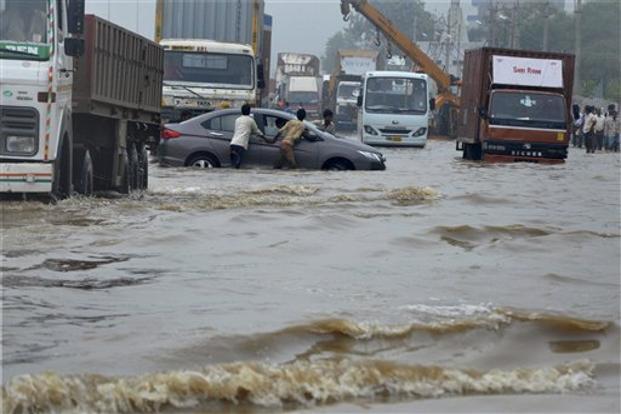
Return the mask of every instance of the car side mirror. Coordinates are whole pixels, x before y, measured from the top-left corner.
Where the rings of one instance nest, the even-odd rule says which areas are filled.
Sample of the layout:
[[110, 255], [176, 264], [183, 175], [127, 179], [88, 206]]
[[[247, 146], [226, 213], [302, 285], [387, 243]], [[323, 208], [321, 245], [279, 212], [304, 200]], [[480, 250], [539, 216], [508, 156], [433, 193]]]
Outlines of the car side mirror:
[[357, 105], [358, 107], [362, 107], [363, 101], [363, 95], [361, 94], [359, 94], [357, 98]]
[[67, 9], [67, 24], [68, 32], [75, 35], [80, 35], [84, 33], [85, 0], [70, 0]]
[[260, 90], [261, 89], [265, 88], [264, 68], [262, 63], [257, 63], [257, 86]]
[[83, 39], [73, 38], [65, 38], [64, 41], [64, 47], [65, 55], [73, 57], [81, 57], [84, 53], [85, 43]]
[[435, 98], [431, 98], [429, 101], [429, 106], [431, 111], [434, 111], [436, 108], [436, 102]]
[[481, 107], [480, 109], [479, 107], [479, 114], [480, 118], [485, 119], [489, 118], [488, 117], [487, 110], [486, 112], [485, 108]]
[[315, 134], [309, 133], [306, 138], [309, 142], [319, 142], [324, 140], [319, 136]]

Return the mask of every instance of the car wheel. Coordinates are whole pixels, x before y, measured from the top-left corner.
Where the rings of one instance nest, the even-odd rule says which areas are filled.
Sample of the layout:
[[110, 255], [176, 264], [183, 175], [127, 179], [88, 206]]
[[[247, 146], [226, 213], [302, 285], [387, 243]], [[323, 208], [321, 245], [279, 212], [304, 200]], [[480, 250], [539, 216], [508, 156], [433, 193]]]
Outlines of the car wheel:
[[332, 161], [327, 165], [325, 169], [329, 171], [342, 171], [353, 170], [352, 166], [348, 161], [344, 160], [336, 160]]
[[208, 154], [201, 154], [191, 158], [188, 162], [187, 165], [194, 168], [200, 168], [209, 169], [216, 168], [219, 166], [217, 162], [214, 157]]

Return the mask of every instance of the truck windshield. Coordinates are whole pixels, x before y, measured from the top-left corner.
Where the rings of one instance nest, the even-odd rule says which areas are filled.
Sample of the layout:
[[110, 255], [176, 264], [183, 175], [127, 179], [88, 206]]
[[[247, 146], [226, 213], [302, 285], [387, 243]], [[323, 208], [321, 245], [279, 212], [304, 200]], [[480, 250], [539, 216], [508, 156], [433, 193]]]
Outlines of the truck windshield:
[[356, 99], [359, 94], [360, 84], [339, 84], [337, 91], [337, 97], [344, 99], [356, 100]]
[[565, 101], [563, 95], [523, 92], [503, 92], [497, 91], [492, 93], [490, 105], [489, 116], [490, 124], [499, 125], [534, 127], [554, 129], [566, 129]]
[[366, 83], [366, 88], [365, 111], [373, 113], [391, 113], [395, 112], [400, 113], [423, 114], [427, 112], [427, 82], [423, 79], [401, 78], [387, 78], [369, 78]]
[[197, 83], [205, 83], [215, 87], [226, 87], [234, 89], [250, 89], [254, 87], [253, 75], [254, 71], [252, 56], [233, 54], [205, 53], [165, 51], [164, 80]]
[[[19, 54], [21, 59], [26, 55], [39, 56], [39, 49], [38, 45], [47, 43], [47, 8], [48, 0], [21, 0], [17, 1], [9, 0], [0, 0], [0, 52], [3, 57], [7, 54]], [[20, 42], [22, 45], [15, 45]]]
[[318, 103], [318, 92], [289, 92], [288, 97], [288, 101], [292, 103], [300, 103], [305, 104], [314, 103]]

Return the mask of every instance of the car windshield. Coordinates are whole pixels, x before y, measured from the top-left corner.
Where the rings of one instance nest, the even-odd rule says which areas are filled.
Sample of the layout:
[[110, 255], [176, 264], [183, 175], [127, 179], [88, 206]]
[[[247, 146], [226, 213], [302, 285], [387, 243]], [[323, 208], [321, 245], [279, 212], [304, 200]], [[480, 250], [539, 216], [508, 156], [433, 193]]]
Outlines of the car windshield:
[[47, 0], [0, 0], [0, 49], [6, 49], [5, 43], [9, 43], [13, 42], [43, 44], [47, 43]]
[[376, 113], [389, 112], [418, 113], [423, 114], [427, 112], [427, 82], [423, 79], [399, 78], [371, 78], [366, 81], [366, 91], [365, 110], [369, 112], [378, 112]]
[[165, 51], [164, 81], [177, 81], [197, 83], [205, 83], [216, 86], [237, 89], [250, 89], [254, 88], [253, 73], [254, 73], [252, 56], [227, 54]]
[[314, 103], [318, 103], [318, 92], [289, 92], [288, 97], [288, 101], [292, 103], [298, 103], [305, 104]]
[[337, 89], [337, 94], [338, 98], [349, 99], [355, 100], [359, 94], [360, 84], [340, 84]]
[[565, 101], [562, 95], [537, 93], [511, 92], [497, 92], [492, 93], [489, 114], [490, 124], [515, 126], [536, 127], [555, 129], [566, 129]]

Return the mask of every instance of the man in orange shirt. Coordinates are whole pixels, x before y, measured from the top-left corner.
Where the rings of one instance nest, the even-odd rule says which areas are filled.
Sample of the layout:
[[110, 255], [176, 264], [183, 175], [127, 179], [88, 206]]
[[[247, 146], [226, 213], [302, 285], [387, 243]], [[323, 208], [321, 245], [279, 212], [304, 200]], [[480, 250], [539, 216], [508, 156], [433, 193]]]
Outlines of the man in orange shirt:
[[302, 108], [297, 111], [296, 115], [297, 119], [289, 120], [279, 131], [274, 139], [275, 141], [281, 136], [283, 137], [280, 146], [280, 150], [281, 154], [279, 159], [274, 166], [275, 169], [281, 169], [286, 162], [290, 169], [297, 169], [297, 165], [294, 153], [294, 147], [305, 134], [305, 129], [304, 120], [306, 116], [306, 111]]

